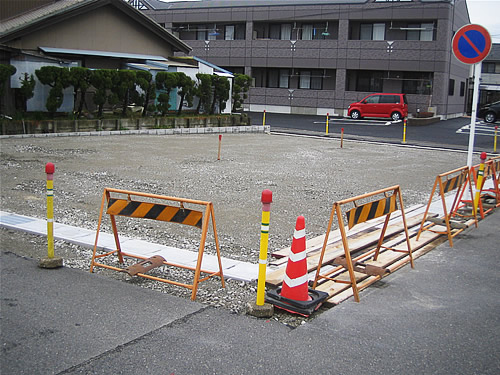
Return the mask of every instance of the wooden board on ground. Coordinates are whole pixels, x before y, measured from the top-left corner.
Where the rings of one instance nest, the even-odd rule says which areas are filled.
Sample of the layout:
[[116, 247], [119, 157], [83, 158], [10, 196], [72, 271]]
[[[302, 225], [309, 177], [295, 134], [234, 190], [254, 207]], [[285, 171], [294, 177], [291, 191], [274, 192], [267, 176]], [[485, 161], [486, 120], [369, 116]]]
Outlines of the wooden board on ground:
[[[340, 284], [333, 281], [328, 281], [315, 288], [328, 293], [331, 297], [324, 303], [327, 305], [335, 305], [352, 296], [353, 294], [351, 286], [344, 284]], [[396, 252], [389, 250], [384, 250], [379, 256], [378, 261], [367, 261], [366, 264], [373, 264], [389, 269], [393, 272], [410, 262], [409, 257], [401, 253]], [[414, 236], [410, 240], [410, 244], [412, 248], [412, 253], [415, 260], [436, 246], [435, 242], [429, 246], [429, 244], [437, 239], [441, 235], [430, 232], [426, 232], [421, 235], [418, 242]], [[357, 273], [356, 279], [359, 286], [365, 287], [381, 279], [381, 277], [369, 276]], [[406, 243], [402, 243], [403, 246], [406, 247]], [[345, 274], [348, 274], [346, 269]]]
[[[354, 238], [367, 233], [373, 231], [375, 227], [383, 225], [385, 217], [380, 217], [358, 225], [347, 232], [348, 238]], [[325, 234], [306, 240], [306, 254], [316, 250], [320, 252], [324, 242]], [[287, 247], [272, 253], [271, 256], [278, 259], [285, 258], [286, 261], [292, 247]], [[415, 205], [405, 210], [405, 214], [407, 219], [418, 214], [418, 210], [425, 206], [421, 205]], [[341, 240], [340, 231], [337, 229], [330, 232], [329, 236], [328, 245], [332, 244]], [[396, 222], [401, 221], [401, 210], [392, 213], [389, 224], [393, 224]], [[274, 265], [283, 264], [273, 260], [270, 264]]]
[[[349, 248], [351, 253], [353, 254], [360, 251], [369, 246], [375, 245], [378, 241], [380, 237], [380, 231], [372, 228], [372, 231], [358, 238], [350, 239], [349, 242]], [[344, 248], [341, 240], [327, 246], [323, 260], [323, 264], [326, 264], [332, 261], [339, 256], [344, 255]], [[266, 284], [272, 286], [277, 286], [282, 283], [283, 280], [288, 259], [286, 259], [282, 264], [283, 266], [275, 270], [268, 272], [266, 278]], [[321, 252], [321, 247], [319, 250], [311, 252], [307, 256], [307, 262], [308, 272], [309, 272], [317, 268]], [[385, 238], [389, 238], [403, 231], [403, 223], [401, 223], [389, 226], [386, 231]], [[424, 214], [420, 214], [408, 219], [407, 217], [407, 226], [412, 227], [421, 223]]]

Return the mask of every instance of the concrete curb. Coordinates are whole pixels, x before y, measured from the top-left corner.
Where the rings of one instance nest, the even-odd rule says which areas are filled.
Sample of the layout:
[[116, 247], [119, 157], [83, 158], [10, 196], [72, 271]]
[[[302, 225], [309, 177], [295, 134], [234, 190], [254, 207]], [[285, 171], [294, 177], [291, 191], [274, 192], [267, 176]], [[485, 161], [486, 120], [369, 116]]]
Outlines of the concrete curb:
[[265, 133], [270, 132], [270, 125], [251, 125], [247, 126], [210, 127], [188, 128], [151, 129], [133, 130], [100, 131], [86, 132], [53, 133], [27, 134], [5, 135], [1, 135], [0, 139], [17, 138], [31, 138], [54, 137], [85, 136], [101, 136], [124, 135], [181, 135], [204, 134], [242, 133]]

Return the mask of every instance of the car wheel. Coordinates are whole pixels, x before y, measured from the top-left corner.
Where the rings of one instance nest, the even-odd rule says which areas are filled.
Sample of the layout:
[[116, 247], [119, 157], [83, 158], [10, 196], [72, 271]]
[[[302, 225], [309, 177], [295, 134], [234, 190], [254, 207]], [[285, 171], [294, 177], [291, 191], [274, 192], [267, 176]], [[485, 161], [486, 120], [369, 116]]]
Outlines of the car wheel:
[[484, 121], [488, 123], [492, 123], [496, 121], [496, 114], [493, 112], [489, 112], [485, 114]]
[[402, 116], [399, 112], [395, 112], [391, 114], [391, 117], [393, 121], [397, 121], [401, 120]]
[[360, 119], [361, 117], [360, 112], [357, 110], [352, 110], [350, 116], [351, 118], [357, 120], [355, 119]]

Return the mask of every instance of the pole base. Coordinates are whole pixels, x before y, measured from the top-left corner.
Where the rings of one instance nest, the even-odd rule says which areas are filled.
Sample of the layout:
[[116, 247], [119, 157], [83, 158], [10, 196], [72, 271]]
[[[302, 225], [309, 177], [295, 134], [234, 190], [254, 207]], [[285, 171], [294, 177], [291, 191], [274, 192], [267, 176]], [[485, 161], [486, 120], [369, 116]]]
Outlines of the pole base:
[[38, 263], [38, 267], [43, 268], [50, 269], [59, 268], [63, 266], [63, 258], [59, 257], [47, 258], [49, 257], [41, 259], [40, 259]]
[[266, 303], [265, 303], [261, 306], [258, 305], [254, 302], [248, 302], [247, 305], [247, 314], [258, 318], [269, 318], [273, 316], [274, 311], [274, 307], [272, 304]]

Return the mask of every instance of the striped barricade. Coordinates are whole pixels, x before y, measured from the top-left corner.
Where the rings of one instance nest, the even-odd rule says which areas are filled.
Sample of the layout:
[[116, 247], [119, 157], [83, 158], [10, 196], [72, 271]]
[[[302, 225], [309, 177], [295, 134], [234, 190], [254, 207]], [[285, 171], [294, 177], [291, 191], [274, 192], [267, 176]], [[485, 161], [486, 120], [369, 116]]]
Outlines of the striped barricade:
[[[334, 203], [332, 208], [328, 225], [313, 285], [314, 290], [320, 279], [324, 279], [339, 283], [350, 284], [356, 302], [359, 302], [359, 291], [367, 287], [381, 278], [389, 271], [372, 263], [364, 263], [372, 260], [376, 263], [381, 249], [407, 254], [412, 268], [414, 267], [412, 252], [404, 210], [400, 187], [396, 185], [391, 187], [340, 201]], [[352, 229], [356, 225], [381, 217], [385, 218], [376, 247], [355, 258], [352, 258], [342, 213], [342, 207], [347, 204], [351, 204], [355, 206], [346, 212], [348, 229]], [[333, 260], [333, 263], [347, 269], [349, 274], [349, 281], [330, 276], [338, 273], [339, 266], [322, 273], [323, 260], [328, 242], [328, 238], [336, 215], [344, 251], [344, 255]], [[405, 235], [406, 249], [398, 249], [391, 247], [383, 246], [385, 235], [391, 214], [400, 209]], [[355, 272], [362, 273], [372, 276], [358, 285]], [[359, 204], [359, 202], [376, 198], [377, 196], [381, 198], [365, 203]], [[398, 210], [398, 202], [400, 207]]]
[[[471, 175], [473, 179], [476, 193], [479, 192], [479, 198], [477, 204], [477, 211], [482, 219], [496, 207], [500, 206], [500, 190], [499, 183], [500, 163], [500, 157], [489, 159], [489, 160], [484, 163], [484, 169], [482, 172], [481, 186], [478, 186], [479, 184], [480, 165], [471, 166]], [[465, 205], [473, 205], [472, 200], [463, 198], [464, 189], [460, 197], [461, 209]], [[488, 180], [491, 180], [492, 186], [488, 188], [485, 185]]]
[[[470, 205], [471, 215], [460, 214], [458, 210], [464, 206], [460, 204], [467, 189], [471, 200], [474, 198], [471, 181], [471, 169], [466, 166], [438, 175], [435, 180], [430, 196], [417, 236], [417, 241], [422, 232], [427, 230], [434, 233], [447, 235], [451, 247], [453, 247], [453, 238], [464, 230], [469, 227], [470, 222], [464, 222], [453, 220], [459, 217], [466, 218], [470, 218], [477, 227], [477, 217], [474, 209]], [[434, 218], [428, 215], [436, 190], [442, 203], [442, 218]], [[446, 203], [451, 201], [449, 198], [453, 198], [451, 206]]]
[[[208, 202], [158, 195], [110, 188], [104, 188], [90, 271], [93, 272], [94, 267], [101, 267], [117, 271], [130, 273], [129, 274], [188, 288], [192, 290], [191, 297], [193, 301], [196, 297], [198, 284], [214, 276], [220, 276], [223, 288], [225, 285], [223, 275], [219, 244], [216, 227], [213, 204]], [[176, 263], [157, 255], [150, 257], [139, 251], [133, 251], [124, 252], [121, 247], [116, 222], [116, 216], [134, 218], [141, 218], [187, 225], [201, 229], [201, 236], [197, 259], [195, 267]], [[192, 284], [181, 283], [162, 276], [152, 276], [145, 272], [160, 266], [172, 266], [194, 271], [194, 278]], [[217, 255], [219, 271], [215, 272], [206, 271], [201, 268], [210, 219], [211, 220]], [[102, 254], [97, 253], [99, 234], [104, 213], [109, 215], [115, 240], [116, 249]], [[116, 254], [121, 265], [124, 263], [124, 256], [141, 260], [138, 264], [124, 268], [117, 267], [96, 260]], [[204, 211], [200, 211], [190, 208], [184, 207], [184, 204], [195, 207], [199, 206], [204, 207]], [[164, 204], [164, 202], [175, 203], [176, 205]], [[201, 273], [209, 275], [201, 278]]]

